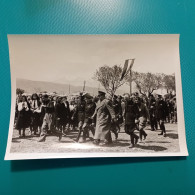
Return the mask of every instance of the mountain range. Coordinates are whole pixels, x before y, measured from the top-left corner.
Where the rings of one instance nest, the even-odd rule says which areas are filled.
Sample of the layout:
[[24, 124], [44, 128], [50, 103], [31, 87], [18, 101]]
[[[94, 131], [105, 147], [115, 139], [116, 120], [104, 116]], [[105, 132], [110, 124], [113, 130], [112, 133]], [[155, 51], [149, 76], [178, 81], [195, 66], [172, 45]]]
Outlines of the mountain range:
[[[46, 91], [50, 93], [52, 92], [56, 92], [59, 94], [69, 94], [76, 93], [84, 90], [82, 85], [78, 86], [71, 85], [67, 84], [58, 83], [42, 81], [36, 81], [24, 79], [16, 79], [16, 87], [21, 89], [25, 90], [25, 93], [37, 93], [41, 92]], [[96, 87], [92, 88], [94, 87], [85, 86], [85, 91], [93, 95], [97, 95], [98, 91], [98, 88]], [[126, 91], [122, 90], [117, 90], [117, 94], [122, 94]], [[100, 88], [99, 90], [105, 90], [101, 88]]]

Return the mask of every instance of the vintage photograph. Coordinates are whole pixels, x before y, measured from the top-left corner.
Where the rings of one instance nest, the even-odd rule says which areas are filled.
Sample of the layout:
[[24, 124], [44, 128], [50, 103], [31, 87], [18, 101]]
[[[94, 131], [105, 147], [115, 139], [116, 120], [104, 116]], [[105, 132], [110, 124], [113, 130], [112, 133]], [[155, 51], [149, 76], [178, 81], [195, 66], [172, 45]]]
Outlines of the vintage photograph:
[[12, 90], [12, 101], [9, 134], [5, 160], [20, 159], [53, 158], [101, 157], [156, 156], [184, 156], [188, 155], [186, 143], [181, 82], [179, 51], [179, 35], [8, 35]]

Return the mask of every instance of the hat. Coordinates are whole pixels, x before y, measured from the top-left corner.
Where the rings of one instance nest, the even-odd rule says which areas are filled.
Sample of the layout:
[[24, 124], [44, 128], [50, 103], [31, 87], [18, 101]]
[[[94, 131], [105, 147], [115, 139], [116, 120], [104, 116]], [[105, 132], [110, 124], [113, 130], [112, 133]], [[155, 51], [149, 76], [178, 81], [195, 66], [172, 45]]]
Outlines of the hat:
[[46, 94], [42, 97], [47, 98], [48, 98], [48, 95]]
[[98, 91], [98, 96], [105, 96], [106, 93], [102, 91]]
[[88, 93], [87, 93], [83, 96], [88, 99], [92, 99], [93, 97]]

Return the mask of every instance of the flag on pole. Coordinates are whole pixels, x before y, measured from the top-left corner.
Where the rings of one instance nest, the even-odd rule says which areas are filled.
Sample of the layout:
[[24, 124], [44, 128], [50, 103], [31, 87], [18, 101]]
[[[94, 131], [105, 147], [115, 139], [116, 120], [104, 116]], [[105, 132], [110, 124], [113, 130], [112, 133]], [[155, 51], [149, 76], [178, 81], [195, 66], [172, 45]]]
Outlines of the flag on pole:
[[128, 70], [126, 71], [129, 72], [132, 67], [134, 63], [135, 59], [131, 59], [131, 63]]
[[126, 61], [125, 59], [125, 62], [122, 73], [120, 81], [121, 80], [124, 78], [124, 77], [127, 71], [129, 60], [128, 58]]
[[[134, 63], [135, 59], [129, 59], [125, 60], [125, 62], [122, 73], [120, 81], [121, 80], [125, 77], [126, 73], [127, 75], [128, 73], [131, 69]], [[129, 61], [130, 60], [131, 60], [131, 64], [130, 65], [128, 69]]]

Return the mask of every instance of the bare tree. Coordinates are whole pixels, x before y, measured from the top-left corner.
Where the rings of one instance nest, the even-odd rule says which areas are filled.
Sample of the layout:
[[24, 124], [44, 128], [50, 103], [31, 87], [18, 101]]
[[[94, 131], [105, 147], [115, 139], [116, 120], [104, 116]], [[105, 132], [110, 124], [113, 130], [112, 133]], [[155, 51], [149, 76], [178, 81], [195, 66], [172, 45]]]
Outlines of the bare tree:
[[17, 95], [22, 94], [26, 91], [20, 88], [18, 88], [17, 87], [16, 92]]
[[132, 81], [134, 81], [138, 90], [141, 94], [148, 95], [149, 95], [155, 90], [159, 89], [163, 84], [163, 82], [164, 74], [158, 74], [160, 73], [154, 74], [149, 72], [147, 73], [133, 72], [132, 77]]
[[128, 76], [128, 74], [125, 75], [123, 79], [121, 79], [122, 69], [123, 68], [119, 65], [115, 65], [111, 67], [106, 65], [103, 66], [98, 68], [95, 73], [93, 79], [94, 79], [100, 82], [101, 84], [105, 89], [109, 95], [113, 96], [118, 88], [124, 84], [125, 83]]
[[165, 75], [163, 80], [164, 86], [167, 90], [167, 94], [168, 93], [172, 91], [175, 91], [175, 86], [176, 88], [175, 83], [175, 75], [173, 74], [171, 75]]

